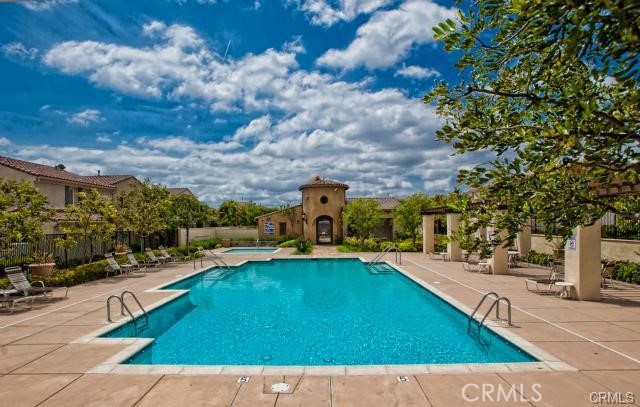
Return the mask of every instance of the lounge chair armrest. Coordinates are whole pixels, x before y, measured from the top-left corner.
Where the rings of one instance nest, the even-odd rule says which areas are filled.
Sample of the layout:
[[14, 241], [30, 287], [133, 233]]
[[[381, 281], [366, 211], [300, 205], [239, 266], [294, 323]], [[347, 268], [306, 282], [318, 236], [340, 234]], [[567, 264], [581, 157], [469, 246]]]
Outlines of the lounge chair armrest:
[[33, 281], [32, 280], [31, 285], [34, 286], [37, 284], [38, 284], [43, 288], [45, 288], [45, 285], [43, 281], [37, 280], [39, 281]]

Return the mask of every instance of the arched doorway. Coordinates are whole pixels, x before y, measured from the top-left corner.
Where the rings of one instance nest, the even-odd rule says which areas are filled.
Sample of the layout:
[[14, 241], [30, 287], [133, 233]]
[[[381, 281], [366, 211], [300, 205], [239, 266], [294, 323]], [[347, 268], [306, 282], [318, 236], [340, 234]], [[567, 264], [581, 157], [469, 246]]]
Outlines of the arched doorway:
[[333, 226], [332, 228], [333, 221], [331, 217], [327, 216], [321, 216], [316, 219], [316, 240], [317, 244], [333, 244]]

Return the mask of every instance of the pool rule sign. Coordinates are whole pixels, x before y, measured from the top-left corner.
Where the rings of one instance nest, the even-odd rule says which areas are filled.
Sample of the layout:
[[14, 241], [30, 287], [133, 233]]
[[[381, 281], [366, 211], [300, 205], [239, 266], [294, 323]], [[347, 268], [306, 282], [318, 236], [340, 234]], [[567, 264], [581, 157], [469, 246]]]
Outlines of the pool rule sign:
[[274, 223], [270, 222], [265, 222], [264, 225], [264, 233], [267, 235], [274, 235], [275, 233], [275, 227]]

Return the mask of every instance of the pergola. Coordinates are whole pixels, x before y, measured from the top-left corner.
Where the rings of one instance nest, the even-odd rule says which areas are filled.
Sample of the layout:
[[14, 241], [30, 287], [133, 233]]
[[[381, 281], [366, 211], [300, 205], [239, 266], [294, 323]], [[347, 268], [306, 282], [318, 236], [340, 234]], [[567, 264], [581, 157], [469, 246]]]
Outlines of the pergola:
[[[565, 246], [565, 281], [574, 284], [574, 298], [581, 300], [600, 301], [601, 267], [601, 222], [599, 220], [590, 226], [576, 228]], [[438, 215], [446, 215], [447, 223], [447, 237], [456, 232], [459, 228], [460, 212], [447, 207], [439, 207], [423, 211], [423, 253], [433, 253], [435, 244], [434, 217]], [[508, 274], [508, 248], [501, 245], [495, 248], [492, 257], [487, 260], [493, 274]], [[531, 248], [531, 225], [529, 221], [517, 235], [517, 246], [521, 255], [527, 255]], [[463, 261], [463, 254], [458, 242], [450, 241], [447, 245], [447, 256], [452, 261]], [[479, 230], [478, 233], [490, 236], [497, 232], [490, 226], [485, 230]], [[480, 207], [482, 203], [471, 203], [469, 207]], [[507, 205], [500, 205], [497, 210], [505, 210]], [[507, 234], [504, 230], [501, 234]]]

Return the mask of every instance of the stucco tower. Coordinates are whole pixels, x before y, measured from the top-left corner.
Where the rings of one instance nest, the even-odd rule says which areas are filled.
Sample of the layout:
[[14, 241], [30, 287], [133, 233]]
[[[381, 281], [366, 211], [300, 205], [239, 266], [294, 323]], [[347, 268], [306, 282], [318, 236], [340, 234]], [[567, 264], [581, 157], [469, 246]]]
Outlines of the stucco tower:
[[316, 244], [334, 244], [343, 238], [344, 230], [344, 226], [342, 218], [342, 212], [346, 203], [346, 191], [349, 187], [348, 185], [331, 180], [323, 178], [319, 176], [314, 176], [306, 183], [300, 186], [299, 189], [302, 193], [302, 201], [303, 233], [305, 238], [309, 239]]

